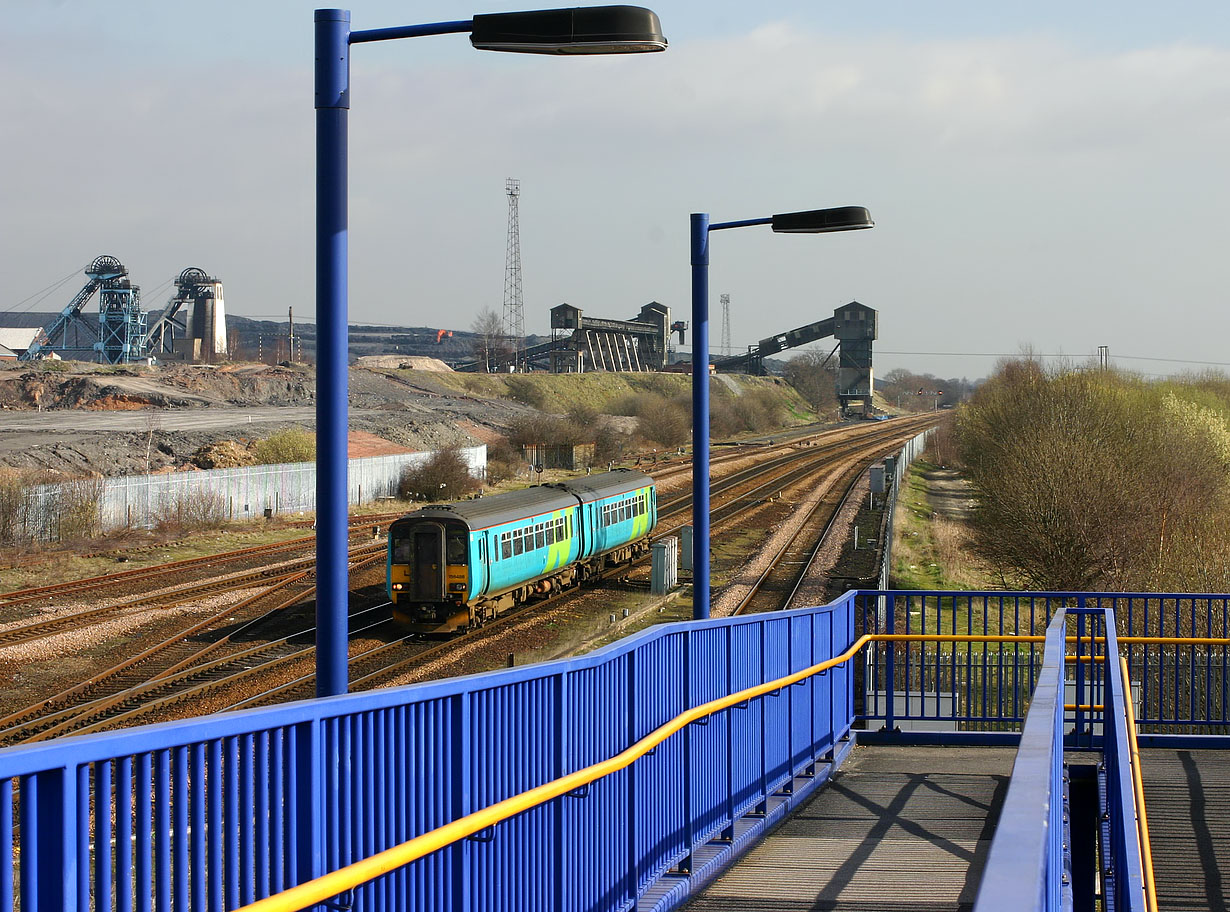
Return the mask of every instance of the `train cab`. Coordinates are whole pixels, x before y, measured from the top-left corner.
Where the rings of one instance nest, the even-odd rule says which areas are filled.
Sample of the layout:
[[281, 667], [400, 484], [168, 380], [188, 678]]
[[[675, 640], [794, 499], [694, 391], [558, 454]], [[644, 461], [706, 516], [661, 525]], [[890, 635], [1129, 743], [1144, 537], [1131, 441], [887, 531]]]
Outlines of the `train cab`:
[[404, 616], [403, 606], [414, 606], [416, 618], [426, 620], [442, 620], [464, 608], [476, 576], [471, 558], [471, 532], [464, 521], [441, 510], [430, 509], [396, 520], [389, 529], [388, 588], [396, 616]]

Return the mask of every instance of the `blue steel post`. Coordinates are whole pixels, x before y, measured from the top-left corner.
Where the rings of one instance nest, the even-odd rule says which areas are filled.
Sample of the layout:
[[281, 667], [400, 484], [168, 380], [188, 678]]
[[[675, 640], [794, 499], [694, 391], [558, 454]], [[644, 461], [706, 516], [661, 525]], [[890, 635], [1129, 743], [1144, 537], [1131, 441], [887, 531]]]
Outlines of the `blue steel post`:
[[348, 398], [347, 287], [348, 279], [347, 212], [347, 122], [349, 103], [349, 12], [344, 10], [316, 10], [315, 15], [315, 97], [317, 140], [316, 296], [317, 300], [317, 541], [316, 545], [317, 577], [316, 692], [319, 697], [341, 694], [348, 690], [348, 563], [347, 469]]
[[710, 611], [710, 543], [709, 438], [708, 313], [709, 217], [708, 213], [692, 213], [691, 218], [691, 237], [693, 365], [692, 397], [693, 449], [692, 476], [693, 500], [693, 618], [708, 619]]
[[[890, 641], [884, 643], [885, 665], [885, 721], [884, 730], [891, 732], [896, 728], [895, 709], [895, 643]], [[890, 595], [885, 621], [885, 633], [891, 635], [895, 634], [895, 616], [896, 610], [895, 595]], [[908, 620], [909, 614], [908, 599], [905, 613]], [[923, 602], [923, 610], [925, 614], [925, 596]]]

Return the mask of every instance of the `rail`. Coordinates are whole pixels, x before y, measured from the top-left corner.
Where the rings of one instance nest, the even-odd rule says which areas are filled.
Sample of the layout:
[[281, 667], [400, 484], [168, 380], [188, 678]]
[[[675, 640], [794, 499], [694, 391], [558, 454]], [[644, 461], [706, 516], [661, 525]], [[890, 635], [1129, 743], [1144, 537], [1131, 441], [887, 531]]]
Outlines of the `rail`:
[[[859, 591], [855, 601], [856, 634], [965, 634], [1041, 636], [1054, 614], [1066, 606], [1113, 614], [1132, 679], [1142, 746], [1223, 747], [1230, 741], [1230, 596], [1205, 594], [919, 591]], [[872, 729], [862, 741], [942, 740], [953, 742], [1015, 744], [1041, 665], [1041, 639], [998, 644], [940, 647], [921, 641], [876, 644], [859, 668], [856, 701], [860, 724]], [[1078, 710], [1068, 744], [1090, 746], [1092, 734]], [[1086, 671], [1078, 670], [1073, 686], [1083, 687]], [[1101, 705], [1101, 700], [1067, 701]]]
[[[1075, 608], [1056, 611], [1048, 629], [1044, 658], [1025, 723], [1007, 795], [979, 889], [975, 912], [1012, 908], [1049, 912], [1072, 907], [1092, 907], [1097, 893], [1106, 907], [1131, 912], [1155, 912], [1157, 906], [1128, 662], [1119, 656], [1120, 645], [1114, 612], [1099, 608]], [[1092, 828], [1097, 851], [1085, 849], [1078, 860], [1074, 789], [1080, 787], [1065, 754], [1065, 724], [1073, 723], [1066, 744], [1085, 741], [1099, 745], [1101, 761], [1097, 767], [1098, 825]], [[1076, 702], [1065, 705], [1063, 693], [1073, 683]], [[1155, 638], [1137, 638], [1135, 643], [1149, 646]], [[1067, 645], [1074, 646], [1074, 655], [1065, 655]]]
[[[0, 865], [0, 909], [20, 909], [235, 908], [290, 888], [609, 758], [689, 710], [821, 664], [851, 648], [852, 607], [848, 597], [823, 607], [774, 616], [666, 625], [587, 656], [483, 676], [319, 700], [19, 747], [0, 752], [0, 846], [9, 851]], [[562, 797], [355, 890], [364, 902], [384, 905], [394, 893], [451, 908], [461, 889], [472, 907], [491, 907], [514, 896], [540, 897], [541, 905], [580, 908], [631, 902], [670, 871], [693, 865], [692, 854], [723, 835], [746, 842], [749, 826], [782, 815], [787, 800], [800, 800], [851, 745], [852, 681], [847, 665], [747, 699], [702, 723], [690, 724], [632, 767], [612, 773], [580, 795]], [[587, 873], [564, 884], [560, 871]]]
[[[583, 657], [481, 675], [0, 750], [0, 884], [0, 910], [171, 908], [233, 909], [286, 891], [385, 852], [468, 818], [467, 835], [441, 848], [439, 833], [418, 844], [429, 853], [349, 889], [356, 905], [394, 909], [409, 896], [422, 907], [494, 908], [519, 904], [565, 910], [667, 904], [684, 896], [826, 780], [850, 748], [856, 698], [865, 699], [861, 677], [897, 652], [963, 648], [989, 670], [1006, 650], [1043, 652], [1036, 633], [858, 633], [855, 614], [868, 606], [910, 603], [901, 593], [849, 593], [826, 606], [764, 615], [662, 625]], [[1063, 662], [1090, 682], [1071, 701], [1087, 717], [1090, 739], [1100, 716], [1091, 707], [1125, 699], [1088, 652], [1119, 646], [1087, 619], [1068, 639], [1082, 661]], [[1055, 593], [1052, 617], [1066, 600], [1088, 606], [1097, 596]], [[1171, 648], [1147, 639], [1123, 648]], [[495, 806], [513, 815], [495, 824]], [[531, 808], [523, 792], [545, 799]]]
[[1029, 909], [1055, 912], [1065, 906], [1071, 908], [1070, 856], [1063, 851], [1070, 841], [1064, 802], [1063, 740], [1066, 614], [1060, 609], [1048, 628], [1042, 665], [1023, 730], [1006, 797], [977, 896], [974, 912], [997, 912], [1004, 909]]
[[[1109, 864], [1103, 863], [1105, 875], [1103, 893], [1113, 896], [1113, 903], [1108, 901], [1107, 907], [1128, 912], [1144, 912], [1148, 908], [1144, 874], [1145, 860], [1148, 849], [1141, 839], [1144, 808], [1137, 801], [1132, 745], [1134, 739], [1127, 730], [1131, 694], [1120, 671], [1116, 618], [1112, 611], [1095, 611], [1090, 611], [1091, 619], [1104, 629], [1103, 655], [1109, 660], [1103, 664], [1101, 687], [1105, 692], [1106, 711], [1102, 715], [1104, 734], [1102, 755], [1105, 774], [1105, 795], [1103, 848], [1109, 855]], [[1099, 645], [1090, 642], [1091, 650]]]

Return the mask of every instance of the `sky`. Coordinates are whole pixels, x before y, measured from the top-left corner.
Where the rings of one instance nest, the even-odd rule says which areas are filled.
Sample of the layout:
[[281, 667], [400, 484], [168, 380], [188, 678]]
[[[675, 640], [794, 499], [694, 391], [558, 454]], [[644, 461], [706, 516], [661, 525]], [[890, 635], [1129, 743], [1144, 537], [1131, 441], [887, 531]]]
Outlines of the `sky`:
[[[852, 299], [879, 310], [876, 373], [903, 368], [947, 378], [986, 376], [999, 358], [1027, 350], [1081, 364], [1105, 344], [1116, 366], [1155, 377], [1212, 366], [1230, 373], [1230, 228], [1230, 3], [1210, 2], [772, 2], [662, 0], [654, 5], [671, 46], [667, 53], [578, 59], [476, 52], [461, 34], [353, 46], [350, 128], [350, 321], [468, 331], [484, 308], [502, 313], [509, 209], [504, 181], [517, 178], [525, 328], [547, 335], [550, 308], [566, 301], [592, 316], [627, 320], [653, 299], [690, 320], [689, 213], [708, 212], [715, 223], [846, 204], [868, 207], [876, 229], [832, 235], [775, 235], [762, 226], [711, 235], [711, 347], [723, 348], [721, 294], [728, 294], [732, 348], [818, 320]], [[85, 280], [80, 271], [99, 254], [115, 255], [128, 267], [148, 310], [164, 306], [182, 269], [197, 266], [224, 281], [227, 312], [255, 318], [310, 320], [314, 317], [314, 147], [312, 3], [277, 0], [184, 4], [153, 0], [0, 0], [0, 174], [0, 310], [59, 311]], [[354, 29], [462, 19], [524, 4], [372, 1], [351, 9]]]

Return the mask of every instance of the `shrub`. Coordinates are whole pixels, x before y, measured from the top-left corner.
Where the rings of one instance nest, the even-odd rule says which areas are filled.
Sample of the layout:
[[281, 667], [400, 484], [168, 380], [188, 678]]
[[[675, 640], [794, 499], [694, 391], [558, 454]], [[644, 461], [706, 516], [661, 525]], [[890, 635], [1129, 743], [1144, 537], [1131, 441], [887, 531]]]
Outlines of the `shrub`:
[[153, 517], [157, 528], [163, 531], [170, 531], [182, 529], [206, 529], [219, 527], [225, 523], [228, 517], [228, 505], [226, 497], [217, 491], [199, 490], [170, 495], [161, 500], [155, 507]]
[[731, 435], [750, 431], [757, 432], [780, 427], [782, 423], [784, 404], [768, 390], [758, 389], [734, 395], [712, 396], [710, 405], [712, 433], [716, 435]]
[[418, 500], [435, 501], [456, 500], [476, 491], [481, 483], [469, 473], [469, 468], [456, 447], [439, 450], [419, 466], [408, 466], [403, 469], [398, 490], [399, 497], [406, 500]]
[[59, 535], [60, 539], [89, 537], [97, 534], [100, 524], [99, 507], [104, 484], [100, 477], [71, 479], [58, 486], [53, 497], [53, 503], [50, 507], [58, 519]]
[[29, 484], [20, 472], [0, 472], [0, 544], [12, 544], [18, 541], [26, 512], [29, 508]]
[[1190, 567], [1213, 566], [1222, 543], [1217, 521], [1230, 510], [1230, 431], [1217, 411], [1136, 378], [1104, 371], [1045, 371], [1035, 360], [1005, 363], [958, 414], [957, 432], [961, 458], [973, 482], [978, 503], [973, 520], [979, 552], [1003, 575], [1041, 589], [1115, 589], [1155, 591], [1167, 580], [1172, 586], [1192, 577]]
[[275, 433], [269, 437], [257, 442], [254, 451], [255, 463], [261, 465], [309, 462], [315, 460], [316, 450], [315, 435], [298, 428], [289, 428]]
[[486, 474], [488, 483], [495, 485], [515, 477], [524, 465], [524, 461], [518, 449], [511, 444], [507, 438], [501, 438], [497, 443], [488, 446]]
[[681, 445], [688, 441], [691, 429], [691, 408], [676, 400], [661, 399], [657, 407], [638, 416], [640, 434], [650, 441], [668, 447]]

